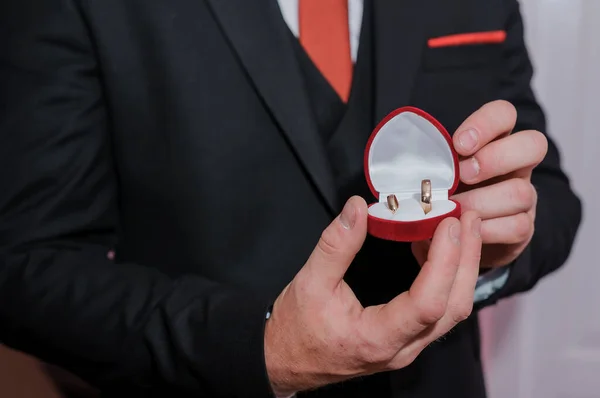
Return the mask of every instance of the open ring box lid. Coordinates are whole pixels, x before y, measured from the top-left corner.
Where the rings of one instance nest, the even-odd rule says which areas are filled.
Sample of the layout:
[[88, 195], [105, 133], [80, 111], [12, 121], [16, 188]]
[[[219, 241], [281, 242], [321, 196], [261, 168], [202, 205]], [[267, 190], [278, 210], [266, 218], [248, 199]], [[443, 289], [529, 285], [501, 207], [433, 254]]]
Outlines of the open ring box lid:
[[[419, 109], [411, 107], [404, 107], [394, 111], [384, 118], [373, 132], [367, 144], [365, 155], [365, 174], [370, 190], [379, 201], [368, 206], [368, 232], [376, 237], [388, 240], [408, 242], [430, 239], [441, 221], [448, 217], [460, 217], [461, 211], [459, 203], [449, 199], [456, 189], [459, 181], [458, 164], [458, 157], [453, 147], [451, 137], [443, 126], [430, 115]], [[421, 205], [421, 182], [425, 179], [431, 180], [431, 211], [426, 215]], [[396, 195], [399, 205], [395, 214], [388, 207], [387, 198], [390, 194]]]

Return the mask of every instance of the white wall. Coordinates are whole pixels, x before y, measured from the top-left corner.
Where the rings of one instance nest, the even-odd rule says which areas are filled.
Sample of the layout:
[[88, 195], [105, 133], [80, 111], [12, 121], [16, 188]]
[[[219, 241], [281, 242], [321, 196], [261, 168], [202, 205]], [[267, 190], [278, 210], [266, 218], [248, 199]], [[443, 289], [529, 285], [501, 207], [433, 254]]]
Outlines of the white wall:
[[549, 133], [556, 139], [562, 152], [564, 165], [572, 178], [575, 189], [584, 199], [584, 222], [573, 254], [564, 268], [546, 279], [531, 293], [507, 300], [481, 313], [484, 357], [490, 398], [600, 398], [600, 265], [596, 258], [597, 248], [600, 244], [600, 210], [590, 198], [599, 198], [600, 170], [600, 0], [521, 0], [526, 26], [526, 36], [536, 69], [535, 88], [547, 113], [549, 121]]

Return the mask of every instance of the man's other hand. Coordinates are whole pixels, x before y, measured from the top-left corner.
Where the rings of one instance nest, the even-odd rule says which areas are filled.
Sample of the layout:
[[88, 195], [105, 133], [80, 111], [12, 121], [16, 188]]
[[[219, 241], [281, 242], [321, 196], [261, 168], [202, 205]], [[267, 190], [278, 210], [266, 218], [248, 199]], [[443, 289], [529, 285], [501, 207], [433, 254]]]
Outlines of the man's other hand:
[[462, 184], [460, 192], [452, 198], [461, 204], [463, 211], [474, 210], [481, 216], [483, 245], [482, 254], [482, 267], [498, 267], [508, 265], [520, 255], [529, 243], [533, 235], [537, 201], [537, 194], [531, 182], [532, 171], [545, 157], [548, 147], [547, 139], [541, 132], [529, 130], [510, 134], [514, 128], [517, 120], [517, 113], [515, 107], [506, 101], [494, 101], [484, 106], [468, 118], [459, 128], [453, 138], [455, 147], [462, 159], [460, 163], [460, 176]]

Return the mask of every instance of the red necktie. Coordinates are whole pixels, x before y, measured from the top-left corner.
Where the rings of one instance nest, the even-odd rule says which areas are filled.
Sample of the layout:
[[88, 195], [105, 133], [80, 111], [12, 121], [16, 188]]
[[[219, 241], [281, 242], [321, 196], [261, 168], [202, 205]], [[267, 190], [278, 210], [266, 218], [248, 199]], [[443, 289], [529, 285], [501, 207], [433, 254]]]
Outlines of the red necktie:
[[344, 102], [347, 102], [350, 92], [353, 67], [350, 50], [348, 14], [348, 0], [299, 0], [299, 28], [300, 42], [314, 63]]

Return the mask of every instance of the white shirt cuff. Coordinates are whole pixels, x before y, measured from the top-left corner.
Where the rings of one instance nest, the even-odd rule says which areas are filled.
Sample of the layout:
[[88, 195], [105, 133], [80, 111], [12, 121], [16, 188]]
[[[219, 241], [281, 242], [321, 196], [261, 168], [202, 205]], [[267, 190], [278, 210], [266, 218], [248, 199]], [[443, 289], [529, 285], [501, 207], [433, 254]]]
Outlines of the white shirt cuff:
[[500, 267], [492, 270], [483, 275], [479, 276], [476, 286], [474, 297], [474, 302], [476, 303], [488, 299], [493, 294], [502, 288], [508, 279], [510, 272], [510, 267]]

